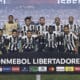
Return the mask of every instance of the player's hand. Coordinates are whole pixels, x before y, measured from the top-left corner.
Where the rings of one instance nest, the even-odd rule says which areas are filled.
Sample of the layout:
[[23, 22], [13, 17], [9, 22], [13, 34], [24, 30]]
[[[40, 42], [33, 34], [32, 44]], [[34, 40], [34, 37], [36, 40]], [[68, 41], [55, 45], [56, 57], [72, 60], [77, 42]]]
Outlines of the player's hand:
[[78, 49], [76, 48], [74, 48], [75, 53], [78, 53]]

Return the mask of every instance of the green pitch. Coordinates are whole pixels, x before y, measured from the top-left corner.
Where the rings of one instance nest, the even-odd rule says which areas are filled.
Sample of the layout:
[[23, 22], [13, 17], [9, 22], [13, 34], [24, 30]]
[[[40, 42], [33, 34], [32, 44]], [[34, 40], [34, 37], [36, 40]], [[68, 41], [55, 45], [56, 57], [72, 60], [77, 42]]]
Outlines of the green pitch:
[[[80, 80], [80, 75], [41, 75], [41, 80]], [[0, 80], [36, 80], [36, 76], [34, 75], [0, 75]]]
[[42, 80], [80, 80], [80, 75], [42, 75]]

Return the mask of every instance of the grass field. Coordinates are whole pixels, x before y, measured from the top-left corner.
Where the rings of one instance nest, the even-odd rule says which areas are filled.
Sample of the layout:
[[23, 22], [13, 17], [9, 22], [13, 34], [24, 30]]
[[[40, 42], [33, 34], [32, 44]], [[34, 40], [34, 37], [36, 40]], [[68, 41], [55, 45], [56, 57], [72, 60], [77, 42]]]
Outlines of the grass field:
[[[41, 75], [41, 80], [80, 80], [80, 75]], [[34, 75], [0, 75], [0, 80], [36, 80], [36, 76]]]

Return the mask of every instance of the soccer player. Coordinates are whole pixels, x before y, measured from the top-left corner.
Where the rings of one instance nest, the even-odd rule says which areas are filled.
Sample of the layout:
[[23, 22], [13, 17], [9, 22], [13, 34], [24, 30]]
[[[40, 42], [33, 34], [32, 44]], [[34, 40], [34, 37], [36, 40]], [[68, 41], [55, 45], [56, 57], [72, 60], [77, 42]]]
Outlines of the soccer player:
[[57, 33], [57, 50], [59, 54], [62, 53], [60, 54], [64, 53], [64, 34], [61, 35], [60, 33]]
[[58, 43], [57, 48], [58, 53], [63, 53], [64, 51], [64, 47], [63, 43], [64, 43], [63, 39], [63, 35], [64, 29], [62, 23], [61, 25], [61, 21], [59, 17], [56, 17], [55, 20], [55, 22], [53, 26], [54, 30], [55, 31], [56, 31], [58, 35], [57, 36], [57, 45]]
[[48, 30], [48, 27], [45, 22], [45, 17], [40, 17], [39, 22], [40, 23], [36, 26], [38, 33], [38, 34], [43, 35], [43, 31], [44, 32]]
[[77, 26], [74, 22], [74, 17], [73, 16], [69, 16], [68, 23], [70, 31], [76, 34], [77, 36], [78, 34], [78, 27], [79, 29], [78, 24]]
[[71, 53], [75, 54], [78, 53], [77, 44], [78, 46], [78, 37], [72, 32], [70, 32], [69, 27], [70, 26], [66, 25], [64, 27], [64, 40], [65, 52], [67, 53]]
[[16, 29], [17, 31], [18, 27], [16, 22], [14, 22], [14, 18], [13, 15], [9, 15], [8, 18], [8, 22], [5, 23], [3, 28], [4, 30], [4, 34], [8, 36], [8, 35], [12, 35], [12, 30], [15, 29]]
[[44, 35], [39, 35], [39, 36], [35, 38], [35, 40], [37, 47], [36, 46], [37, 50], [36, 51], [40, 52], [44, 52], [45, 50], [45, 46], [47, 41], [44, 37]]
[[22, 37], [22, 43], [23, 53], [26, 53], [33, 52], [35, 48], [34, 45], [34, 38], [32, 36], [32, 31], [28, 30], [26, 35]]
[[64, 28], [63, 29], [63, 25], [61, 25], [61, 21], [59, 17], [56, 17], [55, 20], [55, 22], [53, 26], [54, 26], [54, 31], [61, 32], [63, 32]]
[[14, 29], [12, 31], [12, 35], [10, 36], [8, 36], [9, 41], [8, 50], [10, 54], [17, 53], [19, 53], [19, 51], [21, 48], [21, 39], [22, 38], [18, 37], [18, 31]]
[[44, 33], [44, 35], [47, 41], [46, 46], [46, 51], [50, 53], [53, 52], [53, 54], [56, 54], [57, 52], [57, 32], [55, 31], [53, 31], [52, 27], [49, 27], [48, 31]]
[[16, 23], [18, 27], [18, 31], [20, 32], [21, 26], [19, 21], [16, 17], [15, 22]]
[[35, 25], [33, 24], [32, 23], [31, 17], [26, 17], [24, 21], [25, 21], [25, 25], [23, 26], [22, 27], [22, 35], [26, 35], [28, 30], [33, 31], [31, 32], [35, 32]]
[[3, 35], [3, 31], [4, 30], [0, 29], [0, 54], [3, 54], [7, 53], [6, 46], [7, 48], [7, 40], [5, 36]]

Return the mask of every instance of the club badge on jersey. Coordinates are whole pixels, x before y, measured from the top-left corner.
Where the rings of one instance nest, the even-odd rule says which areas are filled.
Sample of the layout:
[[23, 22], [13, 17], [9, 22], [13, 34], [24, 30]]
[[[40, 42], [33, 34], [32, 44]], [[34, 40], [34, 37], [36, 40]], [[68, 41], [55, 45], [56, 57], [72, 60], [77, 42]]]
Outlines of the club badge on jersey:
[[64, 44], [66, 53], [68, 51], [74, 52], [74, 50], [76, 47], [75, 41], [79, 39], [78, 38], [73, 32], [70, 32], [68, 35], [64, 34]]

